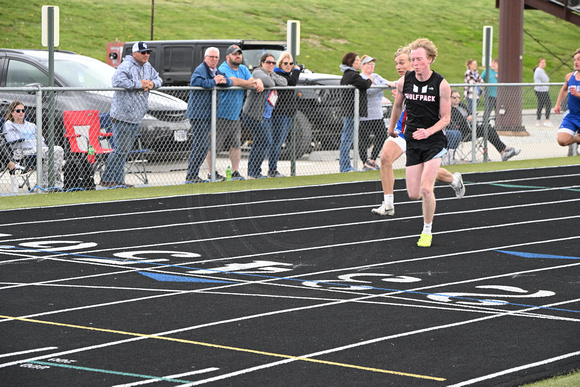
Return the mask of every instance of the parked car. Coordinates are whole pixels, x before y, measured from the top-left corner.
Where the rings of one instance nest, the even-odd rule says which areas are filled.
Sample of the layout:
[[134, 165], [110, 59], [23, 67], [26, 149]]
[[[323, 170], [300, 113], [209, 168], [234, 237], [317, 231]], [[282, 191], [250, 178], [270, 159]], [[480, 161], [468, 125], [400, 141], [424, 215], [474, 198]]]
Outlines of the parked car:
[[[149, 98], [148, 111], [141, 123], [140, 132], [143, 147], [150, 150], [147, 158], [167, 161], [184, 158], [189, 154], [191, 144], [190, 123], [185, 117], [187, 104], [179, 99], [158, 91], [152, 91]], [[15, 100], [23, 101], [27, 109], [27, 119], [36, 122], [36, 94], [13, 91], [3, 91], [1, 87], [48, 86], [48, 50], [22, 50], [0, 49], [0, 114], [4, 113], [11, 102]], [[112, 77], [116, 69], [95, 59], [67, 51], [55, 51], [54, 56], [54, 75], [55, 87], [110, 88]], [[55, 95], [55, 143], [69, 150], [69, 145], [64, 136], [63, 110], [84, 110], [95, 109], [107, 114], [110, 110], [113, 95], [113, 91], [57, 91]], [[47, 117], [46, 95], [43, 95], [43, 119]], [[46, 122], [43, 122], [43, 129], [46, 129]]]
[[[243, 50], [243, 62], [251, 71], [260, 65], [260, 56], [267, 51], [277, 58], [286, 48], [286, 41], [253, 40], [245, 39], [214, 39], [212, 40], [158, 40], [146, 41], [148, 48], [151, 52], [149, 61], [159, 73], [164, 82], [164, 86], [189, 86], [192, 74], [197, 66], [203, 62], [205, 50], [210, 47], [217, 47], [220, 52], [219, 66], [225, 60], [227, 48], [234, 43]], [[115, 42], [115, 45], [123, 45], [120, 53], [123, 57], [131, 54], [134, 42]], [[190, 92], [184, 91], [177, 91], [173, 92], [167, 91], [173, 95], [187, 101]], [[120, 63], [115, 47], [109, 46], [107, 56], [117, 55], [115, 63]]]
[[[343, 114], [341, 108], [341, 89], [322, 88], [318, 89], [299, 89], [299, 111], [303, 114], [310, 125], [312, 149], [329, 150], [336, 150], [339, 148], [343, 122], [342, 121]], [[336, 86], [340, 85], [341, 76], [337, 75], [306, 72], [302, 72], [300, 76], [297, 88], [301, 85], [306, 86]], [[392, 104], [387, 98], [383, 98], [382, 104], [383, 116], [387, 125], [391, 114]], [[297, 132], [301, 136], [307, 136], [307, 132]], [[302, 143], [307, 139], [300, 139], [298, 142]]]

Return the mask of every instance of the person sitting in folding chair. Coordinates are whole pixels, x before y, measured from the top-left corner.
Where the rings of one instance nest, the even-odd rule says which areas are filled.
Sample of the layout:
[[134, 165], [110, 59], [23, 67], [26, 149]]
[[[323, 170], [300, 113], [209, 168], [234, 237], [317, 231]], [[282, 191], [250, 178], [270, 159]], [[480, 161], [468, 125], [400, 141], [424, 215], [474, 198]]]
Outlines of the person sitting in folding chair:
[[[452, 90], [451, 95], [451, 120], [448, 128], [459, 130], [462, 134], [462, 141], [470, 141], [472, 134], [472, 116], [466, 105], [460, 102], [461, 96], [457, 90]], [[490, 124], [488, 127], [488, 139], [500, 154], [503, 161], [506, 161], [520, 153], [520, 149], [509, 147], [501, 140], [496, 130]], [[477, 137], [484, 137], [484, 125], [477, 125], [476, 134]]]
[[[12, 159], [27, 169], [34, 169], [36, 164], [37, 139], [36, 134], [37, 129], [35, 124], [25, 120], [25, 111], [24, 104], [19, 101], [14, 101], [9, 106], [8, 111], [5, 117], [5, 122], [2, 130], [6, 141], [12, 153]], [[62, 170], [64, 154], [63, 148], [59, 146], [54, 146], [54, 168], [55, 184], [54, 188], [62, 189], [63, 185]], [[43, 137], [42, 142], [43, 149], [42, 164], [44, 173], [42, 175], [42, 187], [48, 188], [48, 149]]]

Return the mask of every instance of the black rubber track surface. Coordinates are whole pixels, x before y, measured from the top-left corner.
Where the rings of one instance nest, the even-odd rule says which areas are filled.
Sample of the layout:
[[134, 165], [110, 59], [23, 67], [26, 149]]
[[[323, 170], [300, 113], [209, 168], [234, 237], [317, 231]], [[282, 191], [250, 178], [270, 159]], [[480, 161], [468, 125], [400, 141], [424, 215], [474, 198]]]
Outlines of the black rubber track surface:
[[580, 169], [576, 166], [463, 175], [468, 191], [462, 200], [446, 185], [436, 185], [437, 206], [431, 249], [415, 246], [423, 225], [420, 202], [408, 200], [403, 180], [396, 181], [396, 216], [379, 218], [370, 212], [383, 199], [379, 181], [288, 189], [239, 192], [21, 210], [1, 211], [0, 248], [0, 384], [4, 386], [137, 386], [141, 385], [286, 386], [463, 386], [515, 386], [580, 368]]

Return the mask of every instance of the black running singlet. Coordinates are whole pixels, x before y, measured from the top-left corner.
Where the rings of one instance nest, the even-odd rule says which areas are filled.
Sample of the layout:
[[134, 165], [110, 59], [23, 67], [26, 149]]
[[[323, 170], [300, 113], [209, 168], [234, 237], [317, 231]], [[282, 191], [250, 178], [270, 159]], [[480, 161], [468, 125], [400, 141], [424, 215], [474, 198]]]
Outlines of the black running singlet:
[[[434, 70], [429, 79], [423, 82], [417, 80], [414, 70], [405, 74], [403, 89], [405, 100], [407, 115], [405, 132], [405, 137], [407, 141], [415, 141], [411, 135], [419, 128], [429, 128], [438, 122], [440, 118], [440, 85], [444, 78]], [[434, 140], [438, 137], [445, 137], [444, 131], [439, 131], [429, 137]]]

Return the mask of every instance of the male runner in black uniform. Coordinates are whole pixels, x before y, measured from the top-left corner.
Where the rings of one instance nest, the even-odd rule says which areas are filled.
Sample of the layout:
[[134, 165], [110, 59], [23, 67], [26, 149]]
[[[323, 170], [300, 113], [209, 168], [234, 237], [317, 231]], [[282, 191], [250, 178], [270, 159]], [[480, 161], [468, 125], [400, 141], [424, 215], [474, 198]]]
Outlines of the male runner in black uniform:
[[403, 104], [406, 103], [407, 119], [406, 123], [405, 136], [407, 147], [406, 180], [409, 197], [414, 200], [422, 198], [424, 225], [420, 238], [417, 244], [421, 247], [430, 247], [432, 240], [432, 225], [436, 204], [434, 193], [434, 186], [443, 155], [447, 153], [447, 139], [443, 131], [450, 121], [451, 104], [450, 99], [450, 87], [447, 81], [439, 74], [429, 68], [437, 56], [437, 50], [434, 44], [427, 39], [418, 39], [410, 45], [411, 51], [411, 60], [414, 71], [408, 72], [397, 82], [397, 93], [389, 127], [389, 135], [395, 137], [395, 127], [403, 108]]

